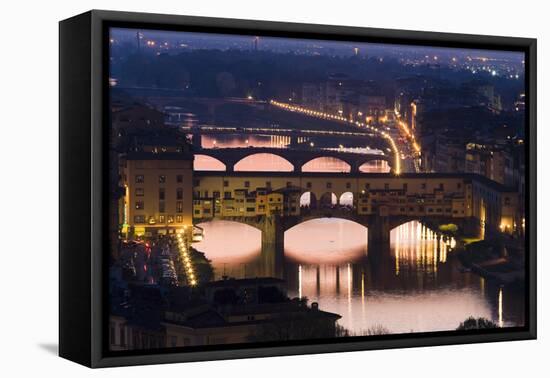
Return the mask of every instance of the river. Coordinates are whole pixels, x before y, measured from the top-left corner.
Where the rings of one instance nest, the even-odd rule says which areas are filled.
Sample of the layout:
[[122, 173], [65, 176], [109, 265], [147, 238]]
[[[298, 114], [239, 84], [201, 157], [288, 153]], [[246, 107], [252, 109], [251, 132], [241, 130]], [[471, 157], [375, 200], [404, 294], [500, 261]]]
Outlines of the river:
[[[473, 273], [462, 271], [452, 248], [454, 240], [437, 241], [432, 230], [415, 221], [399, 226], [391, 232], [390, 250], [385, 252], [385, 258], [372, 262], [368, 257], [367, 228], [348, 220], [333, 218], [319, 218], [298, 225], [285, 232], [285, 260], [284, 275], [290, 297], [307, 297], [310, 302], [318, 302], [320, 309], [342, 315], [339, 323], [355, 335], [361, 335], [371, 328], [381, 326], [391, 333], [423, 332], [453, 330], [469, 316], [489, 318], [504, 327], [524, 325], [522, 294], [511, 289], [498, 287]], [[260, 255], [261, 243], [260, 231], [244, 224], [218, 220], [199, 224], [204, 230], [205, 239], [193, 245], [212, 260], [217, 278], [228, 276], [238, 278], [260, 276], [262, 271]]]

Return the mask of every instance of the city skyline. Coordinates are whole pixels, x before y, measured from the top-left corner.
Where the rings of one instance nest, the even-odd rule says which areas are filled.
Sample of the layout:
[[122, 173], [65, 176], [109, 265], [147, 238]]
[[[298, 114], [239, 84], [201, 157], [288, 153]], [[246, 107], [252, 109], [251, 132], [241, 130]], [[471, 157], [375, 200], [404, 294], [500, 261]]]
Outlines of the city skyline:
[[[404, 45], [396, 43], [346, 42], [345, 39], [334, 41], [310, 38], [306, 39], [252, 35], [232, 35], [200, 32], [164, 31], [145, 29], [140, 30], [119, 28], [111, 28], [110, 43], [128, 43], [136, 45], [138, 37], [144, 47], [155, 47], [161, 49], [195, 48], [197, 49], [222, 47], [222, 50], [235, 48], [236, 49], [250, 50], [256, 47], [267, 51], [290, 52], [306, 47], [320, 50], [328, 49], [327, 54], [332, 54], [337, 51], [341, 54], [350, 56], [356, 55], [354, 48], [367, 51], [371, 50], [378, 53], [383, 52], [396, 54], [401, 50], [405, 53], [416, 53], [420, 55], [429, 52], [431, 57], [440, 55], [450, 57], [456, 56], [478, 58], [503, 59], [521, 63], [525, 58], [525, 54], [521, 52], [490, 50], [467, 48], [440, 47], [417, 45]], [[185, 41], [193, 44], [188, 46]]]

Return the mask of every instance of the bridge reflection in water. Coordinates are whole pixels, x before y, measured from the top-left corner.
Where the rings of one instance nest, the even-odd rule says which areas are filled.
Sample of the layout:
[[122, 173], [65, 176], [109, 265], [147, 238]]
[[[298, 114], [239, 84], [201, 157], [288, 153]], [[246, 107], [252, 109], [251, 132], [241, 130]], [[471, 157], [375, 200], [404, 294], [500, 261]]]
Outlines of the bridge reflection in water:
[[[325, 218], [304, 222], [285, 232], [285, 274], [290, 296], [308, 297], [310, 301], [317, 301], [321, 309], [342, 314], [341, 324], [355, 334], [361, 334], [371, 327], [382, 325], [392, 333], [434, 331], [455, 329], [461, 321], [470, 316], [490, 318], [507, 326], [524, 324], [522, 294], [496, 287], [473, 273], [459, 271], [460, 265], [452, 252], [453, 240], [438, 240], [433, 231], [415, 221], [404, 224], [391, 231], [390, 249], [383, 260], [369, 261], [368, 231], [365, 227], [347, 220], [335, 218]], [[200, 224], [205, 230], [205, 240], [194, 245], [213, 261], [217, 277], [225, 275], [238, 278], [261, 276], [265, 270], [261, 257], [261, 236], [258, 230], [243, 224], [218, 220]]]

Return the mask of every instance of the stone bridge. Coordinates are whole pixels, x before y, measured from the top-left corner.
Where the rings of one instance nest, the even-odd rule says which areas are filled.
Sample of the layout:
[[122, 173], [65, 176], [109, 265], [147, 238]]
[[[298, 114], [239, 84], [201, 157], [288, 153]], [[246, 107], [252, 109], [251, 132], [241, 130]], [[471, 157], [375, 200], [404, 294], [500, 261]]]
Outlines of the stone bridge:
[[350, 173], [360, 173], [359, 168], [364, 164], [373, 161], [387, 161], [391, 168], [394, 160], [387, 155], [375, 154], [365, 154], [346, 152], [335, 150], [305, 149], [273, 148], [257, 148], [250, 147], [246, 148], [202, 149], [196, 152], [196, 155], [203, 155], [211, 157], [223, 163], [226, 168], [226, 172], [234, 172], [235, 165], [240, 161], [252, 155], [265, 153], [278, 156], [289, 162], [293, 167], [293, 172], [302, 172], [302, 167], [307, 163], [317, 158], [326, 157], [334, 158], [344, 162], [350, 167]]
[[299, 216], [282, 216], [278, 215], [260, 216], [231, 216], [195, 219], [195, 223], [202, 223], [214, 220], [223, 220], [241, 223], [251, 226], [261, 231], [261, 257], [266, 274], [281, 277], [284, 263], [284, 233], [293, 227], [310, 220], [322, 218], [334, 218], [350, 220], [362, 225], [368, 229], [369, 259], [376, 262], [381, 260], [389, 255], [390, 239], [390, 231], [401, 225], [414, 220], [429, 224], [433, 227], [439, 224], [456, 223], [457, 219], [443, 217], [426, 219], [417, 217], [399, 216], [359, 215], [353, 212], [342, 209], [333, 209], [316, 210], [312, 211], [304, 210]]

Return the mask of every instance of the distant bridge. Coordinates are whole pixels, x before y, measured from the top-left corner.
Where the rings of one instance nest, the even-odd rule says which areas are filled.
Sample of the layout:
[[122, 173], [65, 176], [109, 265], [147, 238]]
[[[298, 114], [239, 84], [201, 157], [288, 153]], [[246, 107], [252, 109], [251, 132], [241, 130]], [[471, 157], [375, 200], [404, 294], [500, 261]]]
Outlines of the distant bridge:
[[259, 135], [288, 136], [292, 138], [329, 137], [340, 138], [352, 138], [358, 140], [363, 140], [374, 141], [377, 148], [386, 148], [388, 145], [378, 133], [370, 132], [342, 131], [338, 129], [330, 130], [295, 129], [281, 128], [251, 127], [217, 126], [213, 125], [203, 125], [190, 127], [182, 126], [181, 130], [185, 131], [194, 136], [205, 135]]
[[337, 159], [347, 164], [350, 168], [350, 173], [360, 173], [359, 169], [363, 164], [374, 161], [387, 161], [391, 168], [393, 163], [393, 159], [386, 155], [378, 154], [364, 154], [348, 152], [344, 152], [336, 150], [308, 149], [272, 148], [249, 147], [247, 148], [231, 148], [209, 149], [203, 149], [196, 151], [196, 155], [203, 155], [211, 157], [223, 163], [226, 168], [226, 172], [234, 172], [236, 164], [247, 157], [257, 154], [262, 154], [266, 153], [278, 156], [289, 162], [293, 167], [293, 172], [301, 172], [304, 165], [317, 158], [328, 157]]

